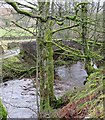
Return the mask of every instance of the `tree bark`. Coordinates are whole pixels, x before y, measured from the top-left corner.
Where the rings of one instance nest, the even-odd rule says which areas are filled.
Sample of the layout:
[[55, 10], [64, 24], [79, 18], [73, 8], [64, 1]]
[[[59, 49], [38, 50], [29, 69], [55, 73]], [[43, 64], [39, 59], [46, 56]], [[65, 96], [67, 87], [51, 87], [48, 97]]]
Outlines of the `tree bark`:
[[[105, 1], [103, 4], [103, 31], [105, 31]], [[103, 33], [103, 44], [102, 53], [105, 61], [105, 33]]]
[[48, 87], [47, 72], [47, 56], [46, 51], [47, 53], [45, 43], [45, 34], [46, 28], [45, 23], [44, 23], [40, 21], [38, 23], [38, 35], [37, 39], [39, 48], [39, 73], [40, 87], [40, 109], [41, 111], [45, 109], [49, 109], [50, 104], [49, 103], [49, 91], [48, 93], [49, 89], [48, 91], [49, 85]]
[[85, 57], [84, 61], [85, 63], [85, 68], [87, 72], [87, 73], [89, 76], [92, 71], [93, 71], [93, 67], [91, 65], [91, 59], [89, 53], [90, 55], [89, 50], [88, 42], [87, 35], [87, 5], [83, 4], [81, 4], [81, 16], [82, 20], [81, 18], [82, 22], [81, 24], [82, 24], [81, 28], [82, 28], [81, 36], [83, 45], [83, 53]]
[[[102, 54], [104, 58], [104, 59], [103, 62], [104, 60], [103, 67], [104, 65], [103, 70], [105, 67], [105, 33], [103, 33], [103, 43]], [[105, 1], [103, 4], [103, 31], [105, 31]], [[105, 95], [105, 72], [103, 72], [103, 95]], [[105, 106], [105, 97], [104, 96], [103, 103], [103, 107], [104, 105]], [[105, 113], [105, 111], [105, 107], [104, 107], [103, 110], [104, 113]], [[105, 114], [104, 117], [105, 119]]]
[[53, 56], [52, 41], [52, 35], [51, 31], [52, 33], [51, 27], [52, 26], [50, 26], [52, 21], [49, 21], [48, 25], [49, 25], [47, 30], [46, 33], [45, 38], [46, 36], [46, 44], [47, 58], [47, 67], [46, 65], [47, 69], [47, 76], [49, 88], [49, 97], [50, 105], [53, 106], [53, 103], [56, 99], [54, 93], [54, 86], [53, 88], [54, 84], [54, 69]]
[[[39, 47], [39, 71], [40, 87], [40, 109], [41, 111], [45, 110], [49, 110], [52, 105], [53, 101], [55, 100], [53, 84], [54, 84], [54, 71], [53, 56], [52, 43], [49, 41], [52, 41], [52, 37], [51, 30], [52, 32], [51, 26], [52, 28], [52, 22], [51, 20], [47, 20], [47, 22], [44, 22], [40, 20], [38, 22], [38, 35], [37, 39]], [[40, 1], [39, 5], [39, 9], [42, 11], [40, 13], [43, 18], [46, 18], [49, 13], [50, 5], [49, 1], [48, 3], [41, 3]], [[41, 9], [43, 8], [44, 10]]]

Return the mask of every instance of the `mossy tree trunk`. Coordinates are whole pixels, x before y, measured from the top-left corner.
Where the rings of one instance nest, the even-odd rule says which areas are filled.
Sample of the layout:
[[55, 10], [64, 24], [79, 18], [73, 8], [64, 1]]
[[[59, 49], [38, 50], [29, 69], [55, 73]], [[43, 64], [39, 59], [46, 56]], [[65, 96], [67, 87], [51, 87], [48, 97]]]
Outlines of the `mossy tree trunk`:
[[45, 36], [46, 28], [45, 23], [44, 23], [40, 21], [39, 20], [38, 27], [38, 35], [37, 39], [39, 48], [39, 72], [40, 86], [40, 108], [41, 110], [48, 109], [49, 109], [50, 104], [49, 103], [49, 92], [48, 87], [49, 89], [48, 85], [47, 74], [47, 53], [45, 43]]
[[52, 35], [51, 31], [52, 33], [51, 27], [52, 21], [49, 21], [48, 25], [49, 25], [47, 30], [46, 33], [45, 38], [46, 36], [45, 40], [46, 38], [46, 49], [47, 53], [46, 51], [47, 55], [47, 77], [49, 88], [49, 96], [50, 106], [53, 106], [53, 102], [54, 103], [56, 99], [54, 93], [54, 86], [53, 88], [54, 84], [54, 69], [53, 56], [52, 41]]
[[[102, 53], [105, 61], [105, 33], [103, 33], [103, 42]], [[103, 31], [105, 31], [105, 1], [103, 4]]]
[[84, 62], [85, 60], [85, 68], [89, 76], [90, 74], [93, 70], [93, 67], [91, 65], [90, 50], [88, 45], [88, 41], [87, 32], [88, 34], [87, 29], [87, 5], [86, 4], [82, 4], [81, 7], [81, 21], [82, 19], [81, 24], [82, 24], [81, 27], [81, 35], [83, 47], [83, 53], [85, 57]]
[[[105, 33], [103, 33], [103, 41], [102, 54], [104, 58], [103, 63], [103, 69], [105, 69]], [[103, 31], [105, 31], [105, 1], [103, 4]], [[105, 95], [105, 70], [103, 73], [103, 95]], [[105, 96], [103, 99], [103, 105], [104, 107], [105, 105]], [[103, 109], [103, 111], [105, 113], [105, 107]], [[104, 118], [105, 118], [105, 114], [104, 114]]]
[[[54, 91], [53, 85], [54, 81], [54, 70], [53, 57], [52, 42], [51, 44], [52, 38], [52, 33], [51, 35], [52, 28], [51, 30], [52, 23], [51, 25], [52, 21], [50, 20], [46, 20], [48, 21], [44, 22], [40, 20], [38, 22], [38, 35], [37, 39], [39, 47], [39, 71], [40, 87], [40, 109], [41, 111], [45, 110], [49, 110], [52, 105], [52, 102], [55, 100]], [[41, 16], [43, 16], [45, 19], [49, 13], [49, 10], [50, 4], [48, 1], [47, 3], [39, 2], [39, 9]]]

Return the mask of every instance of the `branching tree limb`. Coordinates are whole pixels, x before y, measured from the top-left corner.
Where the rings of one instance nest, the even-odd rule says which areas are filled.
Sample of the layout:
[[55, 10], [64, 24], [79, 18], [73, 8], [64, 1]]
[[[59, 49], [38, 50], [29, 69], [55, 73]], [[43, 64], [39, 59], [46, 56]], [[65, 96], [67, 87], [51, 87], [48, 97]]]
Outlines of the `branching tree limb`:
[[75, 24], [77, 25], [69, 26], [62, 28], [52, 31], [52, 35], [53, 34], [60, 31], [73, 28], [79, 26], [79, 24]]
[[17, 4], [24, 7], [29, 8], [32, 10], [38, 11], [35, 9], [35, 7], [29, 5], [18, 3], [20, 2], [16, 2]]
[[[53, 44], [62, 50], [64, 50], [66, 52], [71, 53], [76, 56], [83, 58], [85, 58], [85, 56], [83, 55], [79, 55], [81, 54], [75, 53], [78, 51], [74, 52], [68, 49], [66, 49], [63, 47], [54, 42], [50, 41], [47, 41], [47, 44], [49, 42]], [[72, 50], [73, 50], [73, 49], [72, 48]]]
[[12, 0], [5, 0], [5, 2], [12, 6], [18, 13], [25, 15], [32, 18], [37, 18], [43, 20], [41, 16], [37, 15], [35, 15], [32, 13], [26, 10], [21, 10], [18, 5], [17, 3]]

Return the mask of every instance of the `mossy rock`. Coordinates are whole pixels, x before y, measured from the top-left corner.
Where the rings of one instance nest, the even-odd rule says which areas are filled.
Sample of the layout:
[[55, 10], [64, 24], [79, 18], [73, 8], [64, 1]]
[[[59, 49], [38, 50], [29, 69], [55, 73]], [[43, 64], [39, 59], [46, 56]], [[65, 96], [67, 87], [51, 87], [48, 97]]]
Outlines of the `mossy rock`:
[[6, 120], [7, 118], [7, 112], [0, 98], [0, 120]]

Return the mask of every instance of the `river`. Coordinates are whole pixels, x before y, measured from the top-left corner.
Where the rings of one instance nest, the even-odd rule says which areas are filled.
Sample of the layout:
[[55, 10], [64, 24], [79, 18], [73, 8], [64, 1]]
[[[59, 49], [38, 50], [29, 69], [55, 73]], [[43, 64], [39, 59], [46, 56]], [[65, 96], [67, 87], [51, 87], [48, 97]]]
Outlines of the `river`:
[[[4, 104], [7, 109], [8, 113], [8, 118], [37, 118], [37, 112], [36, 114], [37, 109], [36, 100], [36, 90], [33, 86], [33, 83], [34, 79], [22, 78], [24, 79], [20, 79], [22, 80], [17, 79], [5, 82], [6, 83], [1, 83], [0, 87], [1, 95], [2, 100]], [[70, 66], [61, 66], [55, 69], [56, 73], [59, 77], [60, 80], [55, 80], [54, 85], [54, 91], [57, 98], [58, 98], [63, 95], [66, 91], [71, 90], [73, 90], [75, 86], [75, 88], [83, 86], [83, 81], [86, 79], [87, 75], [86, 70], [85, 72], [83, 63], [79, 62], [73, 64]]]

